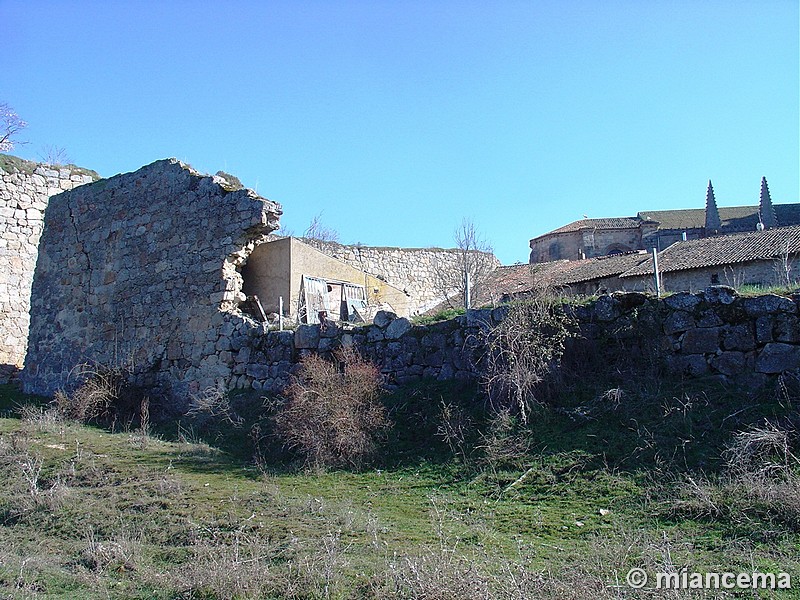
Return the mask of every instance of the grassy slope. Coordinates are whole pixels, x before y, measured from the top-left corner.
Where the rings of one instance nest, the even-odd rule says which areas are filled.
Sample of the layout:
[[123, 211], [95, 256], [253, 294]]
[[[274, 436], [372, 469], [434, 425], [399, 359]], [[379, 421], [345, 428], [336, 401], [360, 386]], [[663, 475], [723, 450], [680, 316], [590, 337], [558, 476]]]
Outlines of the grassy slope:
[[[634, 598], [623, 584], [626, 571], [640, 565], [652, 572], [672, 566], [702, 571], [788, 570], [800, 580], [800, 513], [777, 514], [774, 506], [743, 503], [715, 479], [721, 471], [720, 452], [732, 433], [766, 417], [777, 418], [793, 413], [789, 392], [752, 398], [702, 382], [689, 386], [652, 383], [601, 396], [602, 386], [564, 388], [557, 410], [539, 411], [529, 430], [530, 451], [520, 456], [487, 462], [477, 431], [489, 431], [470, 389], [434, 383], [404, 390], [387, 400], [396, 425], [377, 468], [359, 473], [297, 471], [270, 447], [272, 460], [256, 470], [246, 429], [196, 423], [196, 430], [215, 443], [171, 441], [59, 422], [45, 416], [20, 420], [9, 412], [20, 399], [10, 388], [0, 388], [0, 441], [0, 473], [5, 483], [0, 492], [0, 598], [69, 598], [390, 597], [474, 598], [489, 590], [494, 597], [541, 598]], [[466, 465], [454, 459], [436, 435], [438, 404], [445, 400], [462, 405], [473, 424]]]

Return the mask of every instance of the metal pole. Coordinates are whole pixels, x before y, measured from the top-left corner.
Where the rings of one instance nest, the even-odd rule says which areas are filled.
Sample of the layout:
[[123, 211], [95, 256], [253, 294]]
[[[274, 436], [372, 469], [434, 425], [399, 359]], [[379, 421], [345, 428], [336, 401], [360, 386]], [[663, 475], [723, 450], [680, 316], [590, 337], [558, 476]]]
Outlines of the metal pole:
[[283, 298], [281, 295], [279, 298], [279, 330], [283, 332]]
[[657, 297], [660, 297], [661, 291], [661, 285], [659, 273], [657, 254], [657, 250], [654, 246], [652, 249], [652, 253], [654, 269], [654, 279]]
[[465, 307], [468, 311], [471, 307], [470, 284], [470, 275], [468, 271], [465, 271], [465, 279], [464, 277], [465, 285]]

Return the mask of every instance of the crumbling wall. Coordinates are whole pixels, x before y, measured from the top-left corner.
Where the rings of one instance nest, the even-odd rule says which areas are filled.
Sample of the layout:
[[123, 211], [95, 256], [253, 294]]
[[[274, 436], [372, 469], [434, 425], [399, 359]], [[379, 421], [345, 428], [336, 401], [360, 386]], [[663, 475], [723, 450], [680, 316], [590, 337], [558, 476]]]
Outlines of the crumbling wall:
[[[314, 240], [310, 242], [322, 252], [377, 277], [406, 292], [411, 300], [411, 314], [421, 314], [435, 307], [444, 301], [446, 295], [453, 295], [458, 290], [448, 289], [448, 283], [453, 279], [450, 275], [461, 270], [460, 249], [376, 247], [357, 245], [345, 245]], [[480, 253], [484, 257], [488, 269], [495, 269], [500, 263], [492, 254]]]
[[[662, 299], [636, 292], [616, 292], [586, 304], [565, 306], [578, 325], [579, 336], [568, 341], [564, 364], [579, 364], [589, 356], [598, 359], [598, 368], [609, 368], [618, 359], [628, 368], [658, 369], [675, 377], [712, 376], [749, 387], [758, 387], [783, 372], [800, 372], [800, 295], [782, 296], [739, 297], [733, 289], [717, 285], [697, 294], [679, 293]], [[343, 345], [352, 345], [380, 368], [390, 384], [410, 383], [424, 378], [476, 380], [482, 352], [480, 329], [500, 324], [508, 309], [502, 306], [492, 309], [473, 310], [452, 320], [414, 327], [409, 320], [380, 312], [372, 325], [346, 330], [336, 326], [300, 325], [296, 330], [238, 337], [234, 341], [232, 387], [278, 392], [287, 382], [294, 363], [305, 354], [317, 352], [325, 355]]]
[[23, 365], [28, 340], [30, 296], [39, 239], [42, 232], [44, 213], [50, 196], [99, 179], [96, 173], [73, 166], [55, 167], [23, 160], [12, 156], [0, 155], [0, 383], [7, 382]]
[[95, 364], [126, 369], [134, 383], [154, 388], [173, 398], [186, 398], [190, 392], [214, 386], [227, 387], [231, 377], [230, 337], [236, 332], [257, 326], [245, 320], [235, 308], [241, 299], [242, 278], [238, 270], [256, 244], [277, 228], [280, 206], [245, 189], [236, 189], [220, 177], [203, 176], [184, 164], [172, 159], [155, 162], [137, 171], [105, 179], [52, 197], [45, 217], [32, 293], [29, 350], [21, 378], [25, 391], [46, 395], [76, 385], [76, 367]]

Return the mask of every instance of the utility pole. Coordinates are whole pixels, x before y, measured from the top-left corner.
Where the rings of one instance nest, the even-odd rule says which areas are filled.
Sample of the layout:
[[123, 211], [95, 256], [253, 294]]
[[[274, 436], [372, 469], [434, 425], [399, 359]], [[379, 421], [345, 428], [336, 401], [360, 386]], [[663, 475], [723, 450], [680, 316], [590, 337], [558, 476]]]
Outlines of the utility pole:
[[661, 285], [659, 273], [657, 253], [657, 249], [653, 246], [652, 251], [653, 262], [654, 276], [654, 280], [657, 297], [661, 298], [660, 297], [661, 291]]

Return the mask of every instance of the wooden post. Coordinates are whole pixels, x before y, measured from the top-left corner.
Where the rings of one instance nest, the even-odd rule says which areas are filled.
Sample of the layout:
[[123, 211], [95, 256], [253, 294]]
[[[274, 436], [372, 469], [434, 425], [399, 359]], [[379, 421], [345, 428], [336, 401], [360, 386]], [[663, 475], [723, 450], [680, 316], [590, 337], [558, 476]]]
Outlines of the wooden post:
[[657, 250], [654, 246], [652, 249], [653, 264], [654, 272], [654, 279], [657, 297], [661, 298], [660, 297], [661, 291], [661, 285], [658, 266]]

